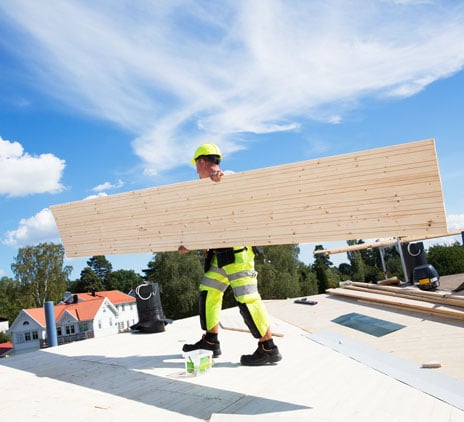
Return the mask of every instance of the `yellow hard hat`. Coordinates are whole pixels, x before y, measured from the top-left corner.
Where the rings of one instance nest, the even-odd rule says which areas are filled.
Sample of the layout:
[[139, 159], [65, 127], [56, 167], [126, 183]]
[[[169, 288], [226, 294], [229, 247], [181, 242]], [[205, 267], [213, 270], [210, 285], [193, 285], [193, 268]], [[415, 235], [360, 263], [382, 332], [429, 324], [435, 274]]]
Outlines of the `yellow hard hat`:
[[216, 145], [212, 143], [204, 143], [197, 148], [194, 154], [193, 158], [191, 162], [193, 164], [195, 164], [197, 158], [201, 156], [207, 156], [211, 155], [218, 156], [220, 160], [221, 158], [222, 160], [222, 155], [220, 150], [217, 145]]

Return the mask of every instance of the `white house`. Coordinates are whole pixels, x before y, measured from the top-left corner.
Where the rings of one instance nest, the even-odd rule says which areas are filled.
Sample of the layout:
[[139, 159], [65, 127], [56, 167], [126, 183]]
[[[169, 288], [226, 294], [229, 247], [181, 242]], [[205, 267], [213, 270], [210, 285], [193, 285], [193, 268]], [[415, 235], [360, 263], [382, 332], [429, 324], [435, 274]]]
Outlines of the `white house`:
[[[57, 332], [58, 344], [90, 338], [114, 334], [128, 330], [131, 325], [135, 324], [138, 318], [135, 298], [118, 291], [106, 291], [102, 292], [81, 293], [70, 296], [66, 301], [54, 306], [54, 314]], [[12, 338], [15, 352], [29, 351], [47, 346], [46, 320], [44, 308], [22, 309], [10, 328], [9, 333]]]
[[8, 331], [9, 327], [9, 323], [7, 318], [0, 317], [0, 332], [2, 332], [6, 333]]
[[132, 296], [121, 292], [117, 290], [110, 290], [112, 291], [107, 291], [83, 293], [78, 293], [77, 296], [79, 301], [86, 301], [93, 300], [104, 297], [110, 300], [110, 301], [115, 307], [118, 313], [117, 323], [119, 332], [129, 331], [130, 327], [136, 323], [138, 319], [138, 315], [136, 303], [136, 299]]

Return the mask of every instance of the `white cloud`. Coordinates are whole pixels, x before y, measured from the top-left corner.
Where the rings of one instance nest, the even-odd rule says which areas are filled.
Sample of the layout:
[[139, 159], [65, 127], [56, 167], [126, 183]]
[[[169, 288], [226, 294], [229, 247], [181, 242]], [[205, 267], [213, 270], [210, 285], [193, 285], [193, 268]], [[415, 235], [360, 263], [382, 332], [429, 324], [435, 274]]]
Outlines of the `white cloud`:
[[49, 193], [57, 193], [65, 189], [60, 182], [65, 165], [65, 161], [58, 158], [52, 154], [41, 154], [38, 156], [32, 156], [25, 152], [21, 144], [17, 142], [11, 142], [0, 137], [0, 195], [6, 195], [15, 197], [48, 192]]
[[464, 229], [464, 214], [449, 214], [451, 215], [447, 215], [447, 218], [448, 230], [452, 230], [450, 231]]
[[16, 230], [8, 231], [2, 241], [3, 244], [14, 247], [20, 247], [29, 246], [44, 242], [48, 242], [59, 241], [60, 237], [58, 231], [54, 218], [49, 208], [45, 208], [30, 218], [21, 219], [18, 227]]
[[124, 185], [123, 181], [121, 180], [117, 180], [119, 181], [113, 184], [109, 182], [105, 182], [96, 186], [92, 189], [95, 192], [101, 192], [105, 190], [117, 189], [123, 187]]
[[42, 70], [42, 86], [68, 104], [132, 130], [135, 134], [133, 149], [146, 164], [149, 174], [171, 168], [186, 162], [199, 142], [215, 139], [227, 154], [244, 147], [240, 133], [265, 133], [297, 129], [306, 118], [337, 124], [343, 120], [343, 113], [368, 96], [402, 97], [413, 95], [431, 83], [461, 70], [464, 63], [464, 43], [455, 42], [464, 38], [464, 9], [459, 2], [408, 0], [369, 2], [363, 0], [339, 1], [285, 1], [274, 0], [203, 2], [184, 0], [154, 3], [149, 1], [87, 2], [69, 0], [65, 2], [35, 2], [16, 0], [12, 5], [0, 6], [9, 21], [29, 33], [29, 42], [16, 49], [19, 54], [34, 58]]
[[90, 195], [84, 198], [84, 200], [92, 199], [108, 196], [108, 194], [104, 192], [100, 192], [94, 195]]

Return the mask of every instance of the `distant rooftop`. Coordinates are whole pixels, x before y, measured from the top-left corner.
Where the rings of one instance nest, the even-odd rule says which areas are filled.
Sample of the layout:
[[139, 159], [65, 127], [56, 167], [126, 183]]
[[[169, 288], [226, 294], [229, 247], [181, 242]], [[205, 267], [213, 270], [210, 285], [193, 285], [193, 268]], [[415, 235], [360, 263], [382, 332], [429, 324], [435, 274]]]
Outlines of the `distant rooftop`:
[[[70, 313], [76, 320], [83, 321], [92, 319], [96, 314], [105, 298], [109, 299], [112, 304], [131, 303], [137, 301], [134, 297], [116, 290], [109, 291], [100, 291], [93, 293], [79, 293], [71, 295], [70, 297], [77, 296], [79, 300], [77, 303], [62, 303], [54, 306], [55, 320], [59, 320], [65, 312]], [[28, 314], [44, 328], [46, 325], [45, 311], [43, 307], [25, 309], [23, 310]]]
[[6, 355], [13, 350], [13, 343], [9, 342], [4, 342], [6, 343], [0, 343], [0, 357], [2, 357]]
[[107, 298], [114, 304], [126, 303], [130, 302], [134, 302], [137, 300], [133, 296], [124, 293], [118, 290], [112, 290], [108, 291], [97, 291], [93, 293], [92, 292], [82, 293], [75, 294], [82, 300], [92, 300], [98, 298]]

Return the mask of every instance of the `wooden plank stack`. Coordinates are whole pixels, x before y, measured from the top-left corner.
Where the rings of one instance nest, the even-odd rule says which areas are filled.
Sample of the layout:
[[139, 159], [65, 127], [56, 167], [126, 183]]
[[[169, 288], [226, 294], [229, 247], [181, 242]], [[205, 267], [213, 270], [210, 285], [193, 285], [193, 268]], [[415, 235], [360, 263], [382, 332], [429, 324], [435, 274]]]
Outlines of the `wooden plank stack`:
[[464, 321], [464, 296], [454, 295], [447, 291], [423, 291], [415, 287], [404, 287], [386, 286], [367, 283], [352, 282], [343, 284], [342, 288], [328, 289], [327, 292], [331, 295], [368, 303], [372, 303], [408, 310], [423, 312], [432, 315], [440, 316], [457, 319]]
[[104, 197], [57, 205], [50, 207], [56, 222], [68, 257], [171, 251], [177, 250], [181, 244], [191, 250], [246, 245], [266, 245], [323, 242], [380, 237], [423, 236], [446, 232], [446, 219], [434, 140], [426, 140], [377, 149], [227, 175], [218, 184], [206, 179], [135, 191]]

